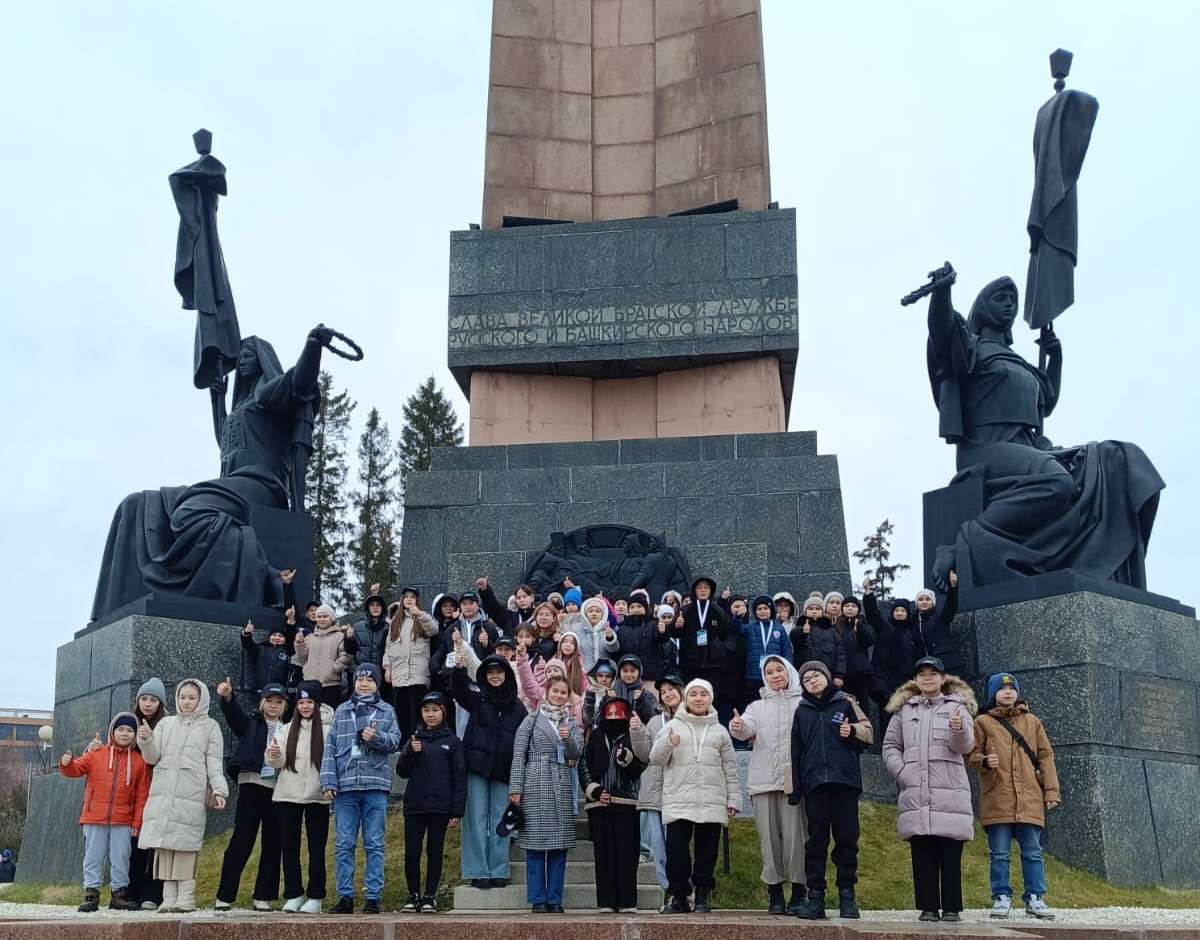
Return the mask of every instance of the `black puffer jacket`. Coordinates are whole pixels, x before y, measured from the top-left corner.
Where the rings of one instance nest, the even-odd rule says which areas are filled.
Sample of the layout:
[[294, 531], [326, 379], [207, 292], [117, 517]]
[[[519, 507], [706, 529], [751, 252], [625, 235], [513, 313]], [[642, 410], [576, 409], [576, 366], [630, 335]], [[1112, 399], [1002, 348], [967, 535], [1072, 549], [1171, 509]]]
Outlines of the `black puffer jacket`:
[[[700, 602], [695, 602], [685, 607], [682, 627], [673, 626], [668, 630], [671, 637], [679, 640], [679, 652], [678, 663], [682, 678], [689, 681], [693, 678], [704, 677], [716, 686], [721, 684], [721, 674], [735, 650], [730, 641], [733, 630], [726, 614], [714, 598], [708, 602], [704, 624], [700, 622]], [[702, 627], [707, 633], [707, 643], [701, 646], [697, 641]]]
[[404, 813], [413, 815], [436, 814], [460, 818], [464, 815], [467, 791], [465, 754], [464, 745], [444, 723], [436, 729], [430, 730], [422, 723], [414, 735], [423, 747], [420, 752], [413, 750], [411, 738], [404, 743], [397, 764], [397, 775], [409, 781], [403, 797]]
[[[957, 587], [949, 592], [944, 602], [922, 617], [904, 599], [895, 598], [887, 602], [888, 617], [884, 619], [875, 596], [871, 594], [864, 595], [864, 611], [868, 621], [876, 627], [877, 633], [875, 652], [873, 693], [879, 701], [884, 701], [900, 686], [912, 678], [912, 669], [916, 661], [927, 656], [941, 658], [949, 674], [960, 674], [963, 666], [962, 651], [951, 641], [950, 626], [957, 612]], [[909, 612], [908, 620], [896, 620], [892, 614], [897, 606], [905, 606]]]
[[[454, 700], [471, 714], [463, 738], [468, 772], [507, 784], [510, 778], [516, 732], [528, 713], [518, 696], [517, 680], [510, 664], [502, 657], [493, 655], [483, 659], [477, 671], [478, 684], [469, 682], [464, 668], [451, 669], [451, 687]], [[499, 687], [493, 687], [486, 682], [485, 674], [489, 666], [500, 664], [505, 670], [505, 682]]]
[[[247, 715], [234, 698], [227, 702], [218, 695], [219, 707], [230, 729], [237, 739], [237, 746], [227, 763], [226, 770], [229, 776], [235, 780], [240, 772], [259, 773], [266, 763], [265, 755], [268, 738], [268, 721], [256, 710]], [[286, 713], [281, 719], [279, 724], [286, 720]]]
[[293, 680], [296, 670], [291, 661], [291, 657], [294, 651], [291, 641], [294, 630], [285, 644], [278, 646], [271, 646], [268, 639], [261, 643], [256, 643], [253, 636], [241, 635], [241, 641], [247, 665], [246, 674], [252, 683], [252, 691], [257, 693], [269, 683], [278, 683], [289, 689], [296, 684]]
[[846, 656], [846, 677], [871, 676], [873, 669], [869, 653], [876, 641], [876, 632], [861, 614], [852, 620], [844, 617], [839, 618], [837, 628], [840, 632]]
[[636, 655], [641, 663], [643, 680], [655, 681], [676, 668], [676, 646], [670, 639], [667, 631], [659, 632], [656, 618], [627, 616], [618, 629], [619, 656]]
[[[792, 643], [794, 664], [798, 669], [805, 661], [818, 660], [827, 666], [834, 677], [844, 679], [847, 675], [847, 657], [842, 635], [828, 618], [822, 616], [814, 622], [804, 619], [792, 630], [789, 636]], [[806, 634], [804, 629], [807, 624], [810, 628]]]
[[[824, 694], [818, 698], [803, 693], [793, 715], [791, 738], [792, 789], [788, 802], [797, 803], [801, 795], [807, 795], [819, 786], [830, 784], [848, 786], [861, 792], [862, 782], [859, 754], [871, 744], [872, 738], [870, 723], [844, 692], [829, 686]], [[840, 729], [843, 719], [848, 719], [855, 729], [848, 739], [840, 737]]]
[[637, 805], [641, 776], [647, 765], [634, 754], [627, 723], [624, 729], [611, 739], [601, 723], [589, 735], [584, 754], [578, 765], [580, 787], [586, 800], [585, 809], [595, 809], [601, 806], [599, 799], [601, 792], [609, 792], [613, 803]]

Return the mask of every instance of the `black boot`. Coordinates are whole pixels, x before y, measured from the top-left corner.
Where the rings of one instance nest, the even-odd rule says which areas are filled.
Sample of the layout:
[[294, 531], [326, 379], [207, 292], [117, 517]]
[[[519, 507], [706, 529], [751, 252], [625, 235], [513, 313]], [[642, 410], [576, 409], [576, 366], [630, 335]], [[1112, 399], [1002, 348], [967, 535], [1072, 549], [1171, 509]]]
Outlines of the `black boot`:
[[693, 912], [688, 897], [675, 895], [671, 899], [670, 907], [668, 913], [673, 914], [687, 914]]
[[711, 912], [710, 900], [711, 896], [711, 888], [706, 888], [696, 887], [695, 896], [694, 913], [707, 913]]
[[112, 890], [110, 900], [109, 909], [122, 911], [127, 910], [134, 910], [138, 909], [139, 905], [131, 901], [126, 888], [120, 888]]
[[768, 913], [774, 915], [780, 915], [785, 914], [786, 910], [783, 888], [782, 884], [772, 884], [767, 886], [768, 900]]
[[100, 893], [98, 889], [92, 888], [86, 888], [83, 902], [76, 910], [81, 913], [93, 913], [99, 910]]
[[330, 913], [342, 915], [349, 915], [354, 913], [354, 898], [346, 896], [341, 896], [335, 906], [331, 908]]
[[855, 893], [853, 888], [843, 888], [839, 890], [839, 915], [841, 918], [854, 919], [859, 919], [861, 915], [855, 899]]
[[788, 915], [797, 916], [800, 910], [803, 906], [807, 898], [807, 888], [805, 884], [797, 883], [792, 883], [792, 889], [786, 912]]
[[795, 916], [801, 919], [810, 920], [816, 920], [825, 919], [825, 911], [824, 907], [825, 895], [825, 890], [810, 889], [807, 894], [807, 899], [798, 909]]

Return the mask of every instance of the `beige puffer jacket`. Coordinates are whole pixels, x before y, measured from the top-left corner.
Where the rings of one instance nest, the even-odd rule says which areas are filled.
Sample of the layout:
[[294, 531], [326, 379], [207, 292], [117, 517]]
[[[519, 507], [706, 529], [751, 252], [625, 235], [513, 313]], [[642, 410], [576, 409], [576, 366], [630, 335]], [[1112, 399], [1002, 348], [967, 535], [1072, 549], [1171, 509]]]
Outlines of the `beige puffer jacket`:
[[635, 730], [631, 730], [631, 744], [636, 757], [647, 764], [640, 778], [637, 809], [661, 812], [662, 806], [663, 778], [663, 767], [650, 763], [650, 753], [657, 735], [670, 719], [664, 712], [659, 712], [647, 723]]
[[730, 730], [732, 737], [753, 742], [748, 773], [747, 791], [750, 796], [772, 792], [783, 792], [790, 795], [793, 784], [791, 768], [791, 732], [794, 715], [801, 698], [798, 674], [793, 666], [783, 657], [773, 655], [766, 658], [782, 663], [788, 671], [789, 685], [780, 691], [772, 691], [766, 685], [765, 677], [759, 700], [750, 704], [741, 719], [740, 731]]
[[[700, 716], [689, 713], [682, 705], [672, 720], [666, 723], [655, 739], [650, 755], [651, 763], [663, 767], [662, 820], [664, 824], [683, 819], [698, 823], [727, 823], [727, 808], [741, 806], [739, 782], [732, 741], [726, 729], [720, 724], [716, 710], [710, 707], [708, 714]], [[681, 741], [678, 746], [671, 744], [670, 733], [677, 733]]]
[[[281, 752], [278, 758], [266, 757], [267, 764], [279, 771], [272, 798], [276, 802], [301, 803], [319, 803], [323, 801], [320, 784], [320, 760], [315, 767], [312, 762], [311, 739], [312, 719], [304, 719], [294, 716], [292, 721], [278, 728], [275, 734], [275, 741]], [[290, 771], [285, 768], [287, 743], [292, 723], [299, 720], [301, 724], [297, 740], [294, 765], [296, 771]], [[334, 710], [327, 705], [321, 703], [319, 712], [322, 728], [327, 734], [333, 723]]]
[[[430, 638], [439, 635], [438, 623], [428, 614], [415, 605], [411, 611], [397, 610], [392, 619], [384, 651], [383, 664], [385, 675], [393, 688], [429, 684]], [[417, 638], [413, 639], [415, 617]], [[396, 639], [391, 639], [392, 632], [396, 632]]]
[[[185, 679], [175, 689], [176, 714], [165, 717], [156, 726], [150, 739], [141, 743], [141, 752], [146, 762], [154, 767], [149, 796], [143, 814], [143, 823], [139, 836], [139, 848], [160, 848], [181, 851], [200, 851], [205, 831], [208, 788], [215, 795], [228, 797], [229, 790], [223, 769], [223, 739], [219, 724], [209, 716], [210, 696], [207, 687], [198, 679]], [[200, 688], [200, 701], [192, 715], [185, 717], [178, 714], [179, 691], [187, 683]]]
[[343, 672], [353, 667], [353, 658], [344, 648], [345, 636], [342, 626], [335, 623], [325, 628], [319, 626], [301, 640], [302, 633], [296, 637], [296, 660], [303, 668], [303, 679], [310, 681], [319, 681], [324, 686], [336, 686], [341, 684]]

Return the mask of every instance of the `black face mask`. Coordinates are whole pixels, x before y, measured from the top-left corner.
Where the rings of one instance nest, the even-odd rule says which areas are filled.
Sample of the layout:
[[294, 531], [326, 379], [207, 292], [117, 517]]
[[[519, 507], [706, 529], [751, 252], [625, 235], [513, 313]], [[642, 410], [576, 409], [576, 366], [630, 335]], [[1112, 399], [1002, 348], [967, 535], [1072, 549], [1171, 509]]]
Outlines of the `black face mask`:
[[629, 722], [625, 719], [604, 719], [602, 724], [606, 735], [610, 738], [616, 738], [626, 733], [629, 727]]

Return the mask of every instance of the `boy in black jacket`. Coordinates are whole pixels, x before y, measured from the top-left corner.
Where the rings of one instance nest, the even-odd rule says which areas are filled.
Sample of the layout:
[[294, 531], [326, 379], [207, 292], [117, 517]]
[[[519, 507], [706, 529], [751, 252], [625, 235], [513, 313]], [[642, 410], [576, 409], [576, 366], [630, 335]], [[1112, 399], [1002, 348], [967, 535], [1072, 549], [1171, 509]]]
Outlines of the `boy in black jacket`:
[[802, 696], [793, 717], [791, 740], [792, 790], [788, 801], [794, 805], [804, 799], [808, 821], [808, 838], [805, 848], [805, 870], [809, 899], [795, 912], [798, 917], [809, 920], [824, 919], [827, 854], [831, 831], [835, 843], [832, 856], [837, 872], [840, 917], [859, 918], [855, 897], [859, 830], [858, 803], [862, 788], [860, 754], [872, 743], [873, 733], [869, 720], [852, 699], [832, 684], [832, 674], [823, 662], [815, 660], [800, 665]]
[[270, 684], [278, 684], [290, 688], [293, 671], [292, 657], [294, 650], [293, 643], [296, 630], [294, 623], [294, 608], [289, 608], [292, 624], [278, 623], [269, 628], [269, 633], [261, 643], [254, 641], [255, 626], [248, 621], [242, 632], [241, 644], [245, 654], [250, 678], [253, 683], [252, 689], [257, 695]]
[[[405, 870], [409, 896], [403, 911], [436, 913], [436, 896], [441, 877], [444, 841], [447, 828], [455, 828], [465, 811], [467, 791], [465, 755], [461, 742], [448, 726], [448, 700], [439, 692], [429, 692], [421, 701], [421, 725], [401, 750], [397, 765], [397, 775], [409, 780], [404, 796], [405, 832]], [[420, 856], [423, 842], [426, 850], [426, 873], [423, 895], [421, 889]]]
[[625, 698], [609, 698], [603, 703], [599, 725], [590, 733], [578, 770], [580, 787], [584, 795], [594, 853], [597, 907], [618, 912], [634, 912], [637, 905], [637, 879], [640, 839], [640, 822], [637, 808], [641, 775], [647, 765], [635, 756], [630, 736], [630, 720], [634, 710]]
[[844, 683], [847, 670], [847, 658], [842, 636], [830, 619], [826, 616], [823, 596], [818, 593], [808, 596], [804, 604], [802, 618], [790, 634], [794, 663], [798, 669], [803, 662], [819, 659], [828, 668], [834, 685], [840, 688]]
[[237, 897], [242, 873], [262, 829], [262, 850], [253, 896], [253, 910], [270, 912], [272, 902], [278, 898], [282, 858], [278, 818], [272, 797], [276, 780], [276, 771], [265, 762], [268, 743], [273, 741], [276, 728], [283, 722], [287, 704], [287, 689], [279, 684], [269, 684], [262, 689], [258, 709], [247, 715], [234, 698], [232, 684], [228, 678], [217, 686], [219, 706], [228, 725], [238, 740], [238, 745], [227, 766], [227, 773], [237, 781], [238, 791], [233, 832], [224, 854], [214, 910], [230, 910]]

